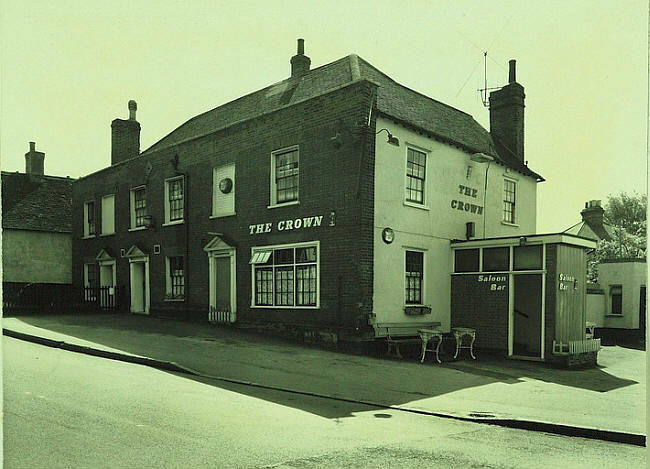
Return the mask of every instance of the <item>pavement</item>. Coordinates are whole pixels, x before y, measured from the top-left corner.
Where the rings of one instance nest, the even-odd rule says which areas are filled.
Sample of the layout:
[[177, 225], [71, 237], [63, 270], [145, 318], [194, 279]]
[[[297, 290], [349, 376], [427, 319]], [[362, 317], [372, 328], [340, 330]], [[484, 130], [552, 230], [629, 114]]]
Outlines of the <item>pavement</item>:
[[301, 345], [285, 340], [238, 329], [126, 314], [26, 316], [1, 319], [5, 335], [77, 352], [146, 365], [177, 373], [198, 381], [217, 380], [223, 383], [246, 384], [252, 396], [265, 388], [330, 398], [348, 402], [339, 413], [328, 410], [328, 418], [345, 417], [353, 412], [354, 403], [510, 427], [644, 445], [646, 432], [645, 417], [646, 384], [644, 351], [613, 346], [601, 348], [598, 359], [599, 367], [585, 370], [567, 370], [550, 368], [540, 363], [516, 361], [478, 353], [475, 361], [463, 354], [458, 360], [437, 364], [431, 355], [423, 365], [414, 356], [400, 360], [352, 355]]

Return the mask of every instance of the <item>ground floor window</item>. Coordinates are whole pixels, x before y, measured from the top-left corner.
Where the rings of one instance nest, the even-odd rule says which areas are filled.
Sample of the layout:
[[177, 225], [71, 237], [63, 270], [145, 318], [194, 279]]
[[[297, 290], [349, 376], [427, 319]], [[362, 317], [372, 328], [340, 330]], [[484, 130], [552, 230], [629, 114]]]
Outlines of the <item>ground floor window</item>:
[[166, 297], [169, 299], [184, 299], [184, 289], [185, 285], [184, 278], [184, 260], [182, 256], [174, 256], [170, 257], [167, 257], [167, 262]]
[[318, 307], [319, 255], [319, 243], [302, 243], [300, 244], [253, 248], [251, 260], [253, 289], [253, 306], [296, 307]]
[[612, 285], [610, 288], [611, 310], [610, 314], [617, 315], [622, 315], [622, 285]]
[[405, 274], [405, 300], [406, 304], [422, 304], [423, 269], [424, 253], [417, 251], [406, 251]]

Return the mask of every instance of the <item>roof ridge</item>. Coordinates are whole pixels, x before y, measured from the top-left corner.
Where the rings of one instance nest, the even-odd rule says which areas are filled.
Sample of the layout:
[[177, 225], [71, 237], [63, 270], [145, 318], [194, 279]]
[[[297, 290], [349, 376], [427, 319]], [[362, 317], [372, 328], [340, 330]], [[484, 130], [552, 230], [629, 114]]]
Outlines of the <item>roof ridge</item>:
[[[192, 117], [175, 127], [175, 128], [151, 145], [139, 154], [141, 155], [147, 152], [168, 137], [178, 129], [185, 125], [202, 117], [218, 109], [231, 104], [241, 101], [259, 93], [263, 92], [284, 83], [293, 81], [298, 83], [302, 80], [303, 76], [297, 77], [289, 77], [271, 84], [252, 92], [246, 94], [230, 101], [221, 104]], [[347, 59], [349, 56], [344, 57], [320, 66], [309, 70], [308, 74], [309, 74], [323, 68], [337, 64]]]
[[[69, 176], [42, 175], [38, 175], [36, 176], [40, 178], [51, 179], [55, 179], [68, 180], [72, 181], [76, 179]], [[1, 171], [2, 176], [3, 175], [9, 176], [18, 175], [25, 176], [29, 176], [29, 174], [27, 173], [21, 172]]]

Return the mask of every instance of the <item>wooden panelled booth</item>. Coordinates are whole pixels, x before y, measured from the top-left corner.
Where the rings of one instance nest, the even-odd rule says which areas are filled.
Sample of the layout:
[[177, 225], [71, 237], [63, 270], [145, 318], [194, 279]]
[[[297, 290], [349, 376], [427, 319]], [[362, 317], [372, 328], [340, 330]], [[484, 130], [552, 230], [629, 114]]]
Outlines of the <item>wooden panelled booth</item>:
[[595, 365], [600, 344], [599, 339], [587, 338], [586, 329], [586, 253], [596, 247], [595, 241], [566, 234], [537, 234], [521, 237], [506, 237], [452, 242], [453, 269], [451, 276], [451, 327], [470, 327], [476, 329], [476, 347], [505, 353], [509, 358], [548, 362], [569, 367]]

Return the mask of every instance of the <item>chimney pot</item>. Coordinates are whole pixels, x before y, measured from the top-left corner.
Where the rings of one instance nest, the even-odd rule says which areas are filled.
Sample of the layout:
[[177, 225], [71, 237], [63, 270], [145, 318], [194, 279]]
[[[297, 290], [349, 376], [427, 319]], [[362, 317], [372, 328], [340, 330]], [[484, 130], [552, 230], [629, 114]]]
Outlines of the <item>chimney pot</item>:
[[495, 140], [511, 152], [522, 164], [525, 162], [524, 153], [524, 104], [525, 98], [524, 87], [520, 84], [516, 82], [516, 62], [514, 59], [509, 61], [509, 83], [498, 90], [491, 92], [489, 98], [490, 124], [490, 133]]
[[311, 60], [308, 56], [304, 55], [304, 39], [301, 38], [297, 40], [297, 54], [292, 57], [290, 61], [291, 65], [291, 77], [300, 77], [308, 73], [310, 69]]
[[29, 146], [30, 150], [25, 155], [26, 173], [31, 176], [44, 176], [44, 160], [45, 154], [44, 152], [36, 151], [36, 146], [35, 142], [29, 142]]
[[128, 103], [129, 115], [129, 120], [135, 120], [136, 118], [137, 105], [136, 101], [132, 100], [131, 99]]
[[516, 60], [512, 58], [509, 62], [509, 83], [515, 83], [516, 81]]

